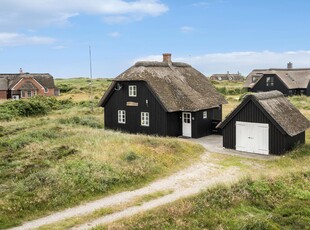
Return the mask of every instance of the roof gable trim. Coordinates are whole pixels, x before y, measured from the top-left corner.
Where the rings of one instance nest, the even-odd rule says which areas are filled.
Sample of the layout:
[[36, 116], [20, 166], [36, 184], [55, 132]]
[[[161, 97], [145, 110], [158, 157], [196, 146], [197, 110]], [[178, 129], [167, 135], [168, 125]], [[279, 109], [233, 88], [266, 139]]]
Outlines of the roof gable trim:
[[[26, 79], [29, 79], [24, 77], [23, 77], [10, 89], [12, 90], [16, 90], [15, 86], [16, 87], [19, 83], [22, 83], [20, 82]], [[43, 87], [36, 79], [32, 77], [33, 78], [28, 78], [36, 82], [41, 88], [42, 89], [44, 89], [44, 85]]]

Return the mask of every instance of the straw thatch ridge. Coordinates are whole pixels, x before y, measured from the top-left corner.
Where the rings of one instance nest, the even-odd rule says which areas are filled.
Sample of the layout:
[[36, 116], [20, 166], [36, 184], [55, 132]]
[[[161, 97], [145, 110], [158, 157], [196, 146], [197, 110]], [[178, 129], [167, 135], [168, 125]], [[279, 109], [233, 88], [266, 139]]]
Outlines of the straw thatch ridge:
[[170, 64], [170, 66], [179, 67], [192, 67], [189, 64], [180, 62], [175, 62], [169, 63], [165, 62], [149, 61], [138, 61], [140, 62], [136, 62], [135, 65], [137, 67], [143, 66], [146, 67], [169, 67]]
[[[165, 62], [137, 62], [136, 64], [114, 79], [114, 82], [131, 81], [143, 81], [147, 83], [164, 107], [168, 112], [183, 111], [197, 111], [207, 109], [214, 108], [227, 103], [223, 96], [217, 92], [215, 88], [204, 75], [189, 65], [184, 63], [177, 63], [173, 62], [169, 63]], [[114, 89], [113, 85], [107, 91], [101, 100], [99, 105], [104, 106], [105, 103]]]
[[246, 105], [249, 100], [251, 100], [264, 110], [268, 116], [290, 136], [294, 136], [306, 130], [310, 127], [310, 123], [308, 119], [280, 92], [275, 90], [275, 91], [257, 93], [249, 94], [245, 96], [243, 102], [233, 111], [227, 116], [225, 120], [218, 125], [219, 128], [223, 128], [236, 114], [239, 111]]

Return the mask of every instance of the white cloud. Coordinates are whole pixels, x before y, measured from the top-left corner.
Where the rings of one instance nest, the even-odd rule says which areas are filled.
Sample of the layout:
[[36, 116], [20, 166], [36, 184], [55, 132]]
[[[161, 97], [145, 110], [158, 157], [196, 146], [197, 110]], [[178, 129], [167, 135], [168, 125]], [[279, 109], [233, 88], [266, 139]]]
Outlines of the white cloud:
[[[292, 62], [294, 68], [310, 68], [310, 51], [293, 51], [281, 52], [263, 51], [261, 52], [241, 52], [219, 53], [215, 53], [196, 56], [193, 55], [185, 57], [174, 57], [172, 54], [172, 61], [185, 62], [190, 64], [198, 70], [203, 73], [207, 76], [217, 73], [226, 73], [228, 70], [232, 73], [236, 73], [239, 71], [242, 75], [246, 76], [254, 69], [282, 68], [286, 68], [288, 62]], [[152, 55], [146, 57], [137, 59], [136, 61], [140, 60], [149, 60], [162, 61], [162, 55]]]
[[48, 37], [36, 36], [27, 36], [23, 34], [13, 33], [0, 33], [0, 46], [4, 47], [5, 46], [13, 46], [32, 45], [36, 45], [51, 44], [55, 42], [56, 40], [52, 38]]
[[127, 16], [117, 15], [115, 16], [107, 16], [103, 18], [103, 21], [108, 24], [115, 24], [126, 23], [131, 21], [133, 20], [129, 17]]
[[108, 34], [109, 36], [115, 38], [120, 37], [120, 33], [118, 32], [112, 32]]
[[182, 26], [180, 29], [182, 33], [190, 33], [194, 31], [194, 28], [192, 27], [186, 26]]
[[84, 0], [62, 0], [61, 3], [57, 0], [45, 0], [44, 3], [40, 0], [1, 0], [0, 15], [0, 27], [18, 27], [20, 28], [27, 27], [27, 29], [32, 29], [32, 27], [49, 25], [52, 24], [58, 24], [62, 25], [68, 23], [70, 18], [82, 14], [100, 15], [107, 18], [118, 17], [134, 20], [136, 19], [140, 19], [146, 16], [158, 16], [168, 11], [168, 7], [157, 0], [136, 0], [132, 1], [118, 0], [92, 0], [88, 1]]

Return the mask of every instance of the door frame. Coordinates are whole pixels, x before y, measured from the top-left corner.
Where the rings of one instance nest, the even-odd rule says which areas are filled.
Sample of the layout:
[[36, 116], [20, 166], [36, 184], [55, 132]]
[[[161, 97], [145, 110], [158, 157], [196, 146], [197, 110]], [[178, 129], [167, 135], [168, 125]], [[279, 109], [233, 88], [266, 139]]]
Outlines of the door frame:
[[[192, 116], [191, 112], [182, 112], [182, 136], [187, 137], [192, 137]], [[186, 123], [185, 121], [186, 118]], [[188, 122], [189, 120], [189, 124]]]

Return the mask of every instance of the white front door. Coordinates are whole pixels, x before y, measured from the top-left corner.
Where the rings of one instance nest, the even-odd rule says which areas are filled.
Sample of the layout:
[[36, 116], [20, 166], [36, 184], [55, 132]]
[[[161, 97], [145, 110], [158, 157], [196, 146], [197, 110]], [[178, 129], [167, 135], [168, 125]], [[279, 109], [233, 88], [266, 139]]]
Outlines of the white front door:
[[182, 115], [182, 132], [184, 137], [190, 137], [192, 136], [192, 132], [191, 117], [191, 113], [187, 112], [183, 112]]
[[256, 153], [263, 154], [269, 154], [269, 125], [260, 123], [242, 122], [237, 121], [236, 124], [236, 150], [241, 151]]

